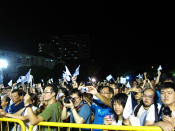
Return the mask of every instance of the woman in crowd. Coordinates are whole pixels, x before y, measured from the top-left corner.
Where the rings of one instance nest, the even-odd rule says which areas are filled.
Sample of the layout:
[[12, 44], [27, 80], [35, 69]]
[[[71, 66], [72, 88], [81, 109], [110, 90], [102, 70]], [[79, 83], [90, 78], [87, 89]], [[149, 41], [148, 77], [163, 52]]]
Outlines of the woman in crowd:
[[[128, 97], [127, 95], [123, 93], [120, 93], [114, 96], [113, 97], [111, 102], [113, 111], [114, 111], [114, 115], [107, 115], [104, 119], [104, 124], [109, 125], [123, 125], [124, 122], [123, 117], [123, 111]], [[125, 121], [126, 123], [126, 120]]]

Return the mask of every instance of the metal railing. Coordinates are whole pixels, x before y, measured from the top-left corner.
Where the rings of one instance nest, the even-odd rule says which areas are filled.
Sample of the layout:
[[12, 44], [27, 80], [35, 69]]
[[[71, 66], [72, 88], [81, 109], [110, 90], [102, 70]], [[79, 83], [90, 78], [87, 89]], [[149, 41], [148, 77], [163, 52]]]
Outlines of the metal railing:
[[26, 131], [26, 129], [25, 125], [22, 120], [10, 118], [0, 118], [0, 131], [4, 131], [6, 127], [6, 130], [10, 131], [8, 130], [10, 130], [9, 123], [14, 123], [14, 126], [12, 127], [16, 127], [13, 129], [16, 129], [17, 124], [19, 124], [22, 130], [22, 131]]
[[[40, 127], [37, 129], [41, 129], [39, 128], [45, 126], [43, 127], [48, 128], [49, 131], [50, 127], [57, 127], [58, 129], [58, 131], [60, 131], [60, 128], [63, 127], [67, 127], [68, 129], [68, 131], [70, 131], [70, 128], [79, 128], [79, 131], [81, 131], [82, 128], [85, 129], [83, 128], [92, 129], [90, 130], [95, 129], [111, 130], [120, 130], [127, 131], [125, 130], [129, 131], [127, 130], [134, 131], [161, 131], [163, 130], [159, 127], [153, 126], [123, 126], [109, 125], [105, 125], [89, 124], [83, 124], [69, 123], [65, 123], [49, 122], [41, 122], [37, 125]], [[30, 126], [29, 131], [32, 131], [33, 127], [34, 126]]]

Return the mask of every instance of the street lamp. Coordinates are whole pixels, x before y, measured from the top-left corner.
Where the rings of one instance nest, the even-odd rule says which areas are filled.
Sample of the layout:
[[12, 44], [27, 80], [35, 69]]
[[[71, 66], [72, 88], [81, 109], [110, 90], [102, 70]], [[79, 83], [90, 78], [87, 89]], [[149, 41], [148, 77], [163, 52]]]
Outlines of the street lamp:
[[8, 64], [7, 60], [3, 59], [0, 59], [0, 84], [3, 84], [4, 75], [3, 74], [3, 69], [6, 68], [7, 68]]
[[8, 64], [7, 60], [4, 59], [0, 59], [0, 69], [5, 68], [7, 68]]

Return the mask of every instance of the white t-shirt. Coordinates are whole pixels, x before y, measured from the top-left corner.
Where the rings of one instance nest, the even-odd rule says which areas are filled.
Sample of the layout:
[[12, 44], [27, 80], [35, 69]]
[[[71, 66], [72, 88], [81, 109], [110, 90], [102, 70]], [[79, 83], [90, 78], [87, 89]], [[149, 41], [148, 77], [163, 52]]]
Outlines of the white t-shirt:
[[[137, 116], [134, 117], [137, 117], [139, 119], [141, 127], [142, 126], [144, 126], [145, 120], [147, 115], [147, 111], [149, 110], [145, 110], [143, 106], [143, 104], [139, 109], [138, 114], [137, 112]], [[135, 112], [135, 110], [137, 107], [137, 105], [134, 110]]]

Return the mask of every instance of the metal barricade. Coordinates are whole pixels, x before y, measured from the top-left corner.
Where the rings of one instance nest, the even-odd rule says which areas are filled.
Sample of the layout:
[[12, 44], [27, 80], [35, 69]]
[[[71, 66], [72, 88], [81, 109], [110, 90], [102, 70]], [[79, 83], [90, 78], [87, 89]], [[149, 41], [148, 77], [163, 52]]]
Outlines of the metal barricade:
[[[17, 125], [18, 123], [21, 127], [21, 131], [26, 131], [26, 128], [24, 123], [22, 123], [24, 122], [18, 119], [10, 118], [0, 118], [0, 131], [4, 131], [5, 129], [4, 128], [6, 127], [3, 127], [3, 123], [6, 123], [7, 126], [7, 130], [9, 130], [9, 123], [14, 123], [14, 127], [18, 126]], [[15, 128], [15, 129], [16, 129], [17, 128]]]
[[[125, 130], [129, 131], [127, 130], [132, 131], [161, 131], [163, 130], [159, 127], [153, 126], [123, 126], [109, 125], [105, 125], [89, 124], [83, 124], [69, 123], [65, 123], [49, 122], [41, 122], [38, 124], [39, 128], [37, 129], [40, 129], [40, 126], [43, 126], [48, 128], [48, 131], [50, 127], [58, 127], [58, 131], [60, 131], [60, 128], [65, 127], [69, 128], [68, 129], [68, 131], [70, 131], [70, 128], [79, 128], [79, 131], [81, 131], [82, 127], [84, 130], [85, 128], [90, 129], [91, 129], [92, 130], [91, 131], [93, 130], [92, 129], [96, 129], [111, 130], [118, 130], [122, 131], [120, 130], [127, 131]], [[29, 131], [32, 131], [33, 127], [34, 126], [30, 126]]]

